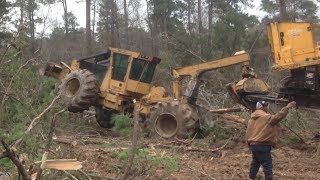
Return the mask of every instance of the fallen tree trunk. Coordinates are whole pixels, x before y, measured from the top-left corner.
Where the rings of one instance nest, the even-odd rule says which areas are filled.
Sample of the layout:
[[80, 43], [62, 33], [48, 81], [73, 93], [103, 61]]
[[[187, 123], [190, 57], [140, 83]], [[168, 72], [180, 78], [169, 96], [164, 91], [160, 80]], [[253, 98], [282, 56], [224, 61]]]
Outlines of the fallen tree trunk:
[[239, 116], [232, 114], [228, 114], [231, 112], [242, 112], [246, 110], [245, 108], [231, 108], [215, 109], [208, 109], [207, 108], [202, 106], [202, 107], [207, 109], [210, 112], [215, 114], [215, 115], [224, 119], [224, 120], [231, 121], [245, 125], [246, 125], [246, 120], [242, 118]]
[[217, 114], [217, 116], [222, 117], [224, 120], [231, 121], [245, 125], [246, 125], [246, 120], [242, 118], [241, 117], [236, 115], [230, 114], [224, 113], [226, 114]]
[[246, 110], [243, 108], [224, 108], [222, 109], [209, 109], [209, 112], [214, 113], [223, 114], [221, 113], [236, 112], [241, 112]]

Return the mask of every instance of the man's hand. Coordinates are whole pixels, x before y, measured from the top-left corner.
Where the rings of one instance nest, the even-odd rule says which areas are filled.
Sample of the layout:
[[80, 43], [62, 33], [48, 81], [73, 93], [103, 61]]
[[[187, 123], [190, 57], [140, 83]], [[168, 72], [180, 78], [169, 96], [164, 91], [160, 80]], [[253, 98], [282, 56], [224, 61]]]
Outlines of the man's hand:
[[290, 102], [289, 102], [286, 107], [290, 109], [291, 108], [295, 107], [296, 106], [296, 102], [294, 101]]

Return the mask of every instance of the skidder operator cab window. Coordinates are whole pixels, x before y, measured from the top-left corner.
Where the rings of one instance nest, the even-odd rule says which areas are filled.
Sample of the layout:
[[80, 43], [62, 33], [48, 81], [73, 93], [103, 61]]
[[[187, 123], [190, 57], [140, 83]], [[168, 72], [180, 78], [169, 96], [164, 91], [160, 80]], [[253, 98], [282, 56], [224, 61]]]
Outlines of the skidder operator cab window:
[[124, 79], [126, 75], [128, 64], [128, 62], [129, 56], [121, 54], [114, 53], [113, 56], [113, 63], [112, 67], [113, 67], [112, 75], [112, 79], [120, 81], [124, 81]]
[[131, 69], [129, 78], [133, 80], [139, 81], [147, 83], [151, 83], [156, 66], [156, 64], [154, 63], [139, 59], [135, 58], [132, 63], [132, 67]]

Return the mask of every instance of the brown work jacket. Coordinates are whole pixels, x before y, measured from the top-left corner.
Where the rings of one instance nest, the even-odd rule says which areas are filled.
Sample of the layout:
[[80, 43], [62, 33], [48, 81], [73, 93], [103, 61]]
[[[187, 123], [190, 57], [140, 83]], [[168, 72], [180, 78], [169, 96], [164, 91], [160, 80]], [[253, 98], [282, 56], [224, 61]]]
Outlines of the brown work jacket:
[[274, 146], [277, 142], [278, 134], [278, 128], [277, 124], [284, 118], [285, 118], [288, 113], [288, 108], [284, 106], [279, 112], [274, 115], [271, 115], [271, 114], [259, 109], [252, 113], [247, 125], [246, 138], [247, 142], [249, 145], [256, 144], [261, 144], [270, 145]]

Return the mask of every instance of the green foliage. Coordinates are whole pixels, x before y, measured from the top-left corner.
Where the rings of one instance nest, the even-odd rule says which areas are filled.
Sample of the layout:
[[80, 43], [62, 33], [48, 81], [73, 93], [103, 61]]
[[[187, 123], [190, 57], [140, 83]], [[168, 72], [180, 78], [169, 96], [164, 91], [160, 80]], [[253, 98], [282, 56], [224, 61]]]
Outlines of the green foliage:
[[0, 161], [0, 171], [3, 172], [9, 172], [15, 169], [15, 167], [13, 163], [7, 158], [3, 159]]
[[214, 123], [214, 124], [208, 131], [214, 134], [215, 138], [215, 139], [219, 140], [228, 139], [229, 137], [225, 129], [222, 128], [218, 123]]
[[4, 22], [8, 20], [8, 17], [5, 15], [7, 15], [9, 11], [9, 7], [10, 5], [8, 1], [6, 0], [1, 0], [0, 3], [0, 29], [4, 23]]
[[132, 129], [131, 127], [130, 116], [129, 114], [114, 114], [111, 119], [113, 124], [114, 124], [113, 130], [120, 133], [121, 136], [125, 137], [129, 137]]
[[[70, 27], [69, 28], [71, 29], [68, 29], [72, 32], [75, 32], [77, 29], [79, 25], [77, 22], [77, 18], [76, 17], [72, 12], [68, 12], [67, 15], [68, 23]], [[64, 15], [63, 18], [65, 18]]]
[[291, 135], [284, 135], [286, 136], [282, 136], [280, 139], [280, 142], [285, 145], [290, 145], [294, 144], [301, 143], [301, 141], [297, 136]]
[[[35, 128], [30, 134], [26, 135], [24, 133], [31, 120], [44, 110], [51, 101], [54, 95], [53, 93], [54, 81], [38, 75], [37, 70], [33, 65], [33, 61], [27, 62], [21, 58], [21, 56], [15, 51], [10, 50], [4, 57], [4, 61], [1, 62], [1, 83], [0, 92], [7, 92], [8, 95], [0, 94], [0, 98], [3, 103], [0, 114], [0, 139], [4, 140], [9, 145], [22, 137], [22, 142], [17, 151], [17, 153], [26, 153], [30, 161], [32, 161], [39, 158], [43, 144], [40, 138], [40, 133], [43, 134], [47, 129]], [[13, 166], [8, 161], [3, 159], [4, 160], [0, 160], [0, 167], [4, 167], [6, 171], [14, 170]], [[43, 118], [43, 127], [47, 127], [49, 117], [58, 110], [59, 107], [57, 106]]]
[[[17, 153], [26, 153], [29, 157], [31, 161], [39, 156], [36, 151], [40, 148], [41, 144], [40, 142], [39, 144], [39, 138], [35, 135], [25, 135], [24, 132], [26, 127], [21, 123], [16, 123], [18, 124], [10, 124], [14, 127], [11, 128], [13, 129], [7, 130], [0, 128], [0, 139], [4, 140], [9, 145], [13, 143], [18, 139], [23, 138], [22, 142], [18, 149]], [[5, 171], [10, 171], [14, 170], [14, 166], [11, 161], [5, 160], [1, 160], [0, 163], [0, 167], [2, 167], [3, 165]]]
[[247, 14], [243, 13], [237, 9], [230, 7], [225, 8], [229, 10], [225, 14], [221, 15], [218, 21], [213, 25], [214, 29], [213, 34], [213, 42], [215, 42], [215, 50], [219, 53], [220, 57], [230, 56], [236, 51], [243, 49], [248, 49], [253, 41], [254, 37], [250, 36], [250, 33], [257, 33], [255, 32], [249, 32], [248, 29], [253, 27], [259, 22], [255, 16], [250, 16]]
[[[137, 169], [136, 170], [140, 171], [144, 171], [149, 169], [153, 171], [157, 170], [158, 168], [162, 168], [166, 171], [171, 172], [177, 171], [179, 168], [178, 162], [179, 158], [174, 156], [165, 156], [158, 153], [152, 150], [148, 149], [138, 148], [135, 153], [134, 165], [132, 166]], [[122, 150], [124, 151], [119, 151], [114, 154], [118, 161], [121, 168], [124, 170], [128, 162], [129, 152], [129, 150]]]
[[[287, 116], [282, 122], [281, 120], [281, 124], [286, 126], [283, 128], [287, 127], [291, 129], [298, 134], [300, 134], [304, 139], [303, 134], [307, 131], [315, 131], [319, 130], [317, 128], [318, 126], [314, 124], [313, 123], [308, 117], [306, 114], [301, 111], [297, 110], [291, 110]], [[301, 142], [300, 138], [289, 130], [287, 130], [287, 132], [281, 136], [280, 137], [280, 142], [286, 145], [301, 143]]]
[[[18, 38], [17, 36], [17, 41], [16, 45], [19, 50], [23, 50], [25, 47], [27, 43], [27, 38], [26, 29], [24, 28], [22, 28], [19, 33]], [[20, 53], [22, 52], [17, 52]]]
[[[317, 14], [318, 8], [316, 4], [312, 1], [298, 0], [285, 0], [284, 2], [285, 4], [287, 17], [288, 21], [300, 21], [317, 22], [318, 18]], [[279, 14], [279, 10], [280, 8], [278, 2], [275, 0], [262, 0], [261, 5], [261, 9], [269, 14], [269, 18], [273, 20], [278, 20], [280, 19]]]
[[282, 121], [281, 124], [285, 124], [288, 127], [295, 130], [301, 131], [307, 129], [308, 129], [308, 119], [306, 119], [304, 114], [297, 110], [293, 110], [291, 111], [290, 111], [285, 120]]

